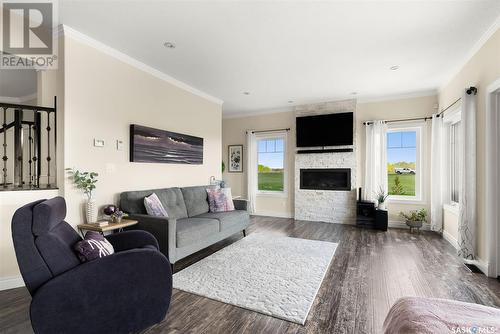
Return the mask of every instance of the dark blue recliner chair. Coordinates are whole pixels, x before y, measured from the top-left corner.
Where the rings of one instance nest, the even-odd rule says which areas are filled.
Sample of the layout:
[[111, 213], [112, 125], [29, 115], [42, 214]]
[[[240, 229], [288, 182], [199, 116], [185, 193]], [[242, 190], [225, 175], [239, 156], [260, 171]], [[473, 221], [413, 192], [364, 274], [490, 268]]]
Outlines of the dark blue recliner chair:
[[158, 241], [150, 234], [144, 231], [129, 231], [113, 234], [106, 237], [115, 249], [115, 254], [82, 264], [72, 248], [81, 238], [71, 226], [64, 221], [66, 214], [66, 202], [61, 196], [51, 199], [34, 202], [26, 205], [17, 210], [12, 219], [12, 234], [18, 263], [26, 286], [32, 296], [30, 311], [31, 322], [35, 333], [126, 333], [137, 332], [163, 320], [168, 310], [172, 289], [172, 274], [170, 265], [166, 257], [158, 251]]

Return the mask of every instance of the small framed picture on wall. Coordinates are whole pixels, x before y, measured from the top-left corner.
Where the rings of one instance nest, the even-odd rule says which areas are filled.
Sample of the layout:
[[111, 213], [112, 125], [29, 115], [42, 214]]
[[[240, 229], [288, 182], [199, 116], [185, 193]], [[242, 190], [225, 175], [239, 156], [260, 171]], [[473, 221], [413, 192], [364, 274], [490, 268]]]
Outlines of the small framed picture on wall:
[[228, 148], [228, 172], [238, 173], [242, 173], [243, 171], [243, 145], [229, 145]]

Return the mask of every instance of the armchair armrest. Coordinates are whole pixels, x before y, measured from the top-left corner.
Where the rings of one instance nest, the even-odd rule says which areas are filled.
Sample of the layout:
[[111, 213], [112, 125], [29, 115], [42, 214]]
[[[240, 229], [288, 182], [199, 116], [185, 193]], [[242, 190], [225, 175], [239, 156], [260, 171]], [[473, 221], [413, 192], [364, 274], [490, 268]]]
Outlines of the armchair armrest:
[[30, 314], [35, 333], [124, 333], [137, 332], [160, 321], [165, 317], [170, 301], [172, 289], [172, 272], [168, 261], [160, 252], [150, 249], [134, 249], [121, 252], [99, 259], [82, 264], [50, 280], [36, 291], [32, 300]]
[[169, 258], [170, 262], [174, 263], [172, 256], [173, 252], [168, 249], [175, 249], [176, 231], [176, 219], [161, 217], [157, 217], [151, 216], [144, 214], [133, 214], [129, 215], [130, 220], [131, 219], [137, 220], [139, 223], [132, 228], [142, 230], [149, 232], [157, 239], [159, 246], [160, 251], [164, 254]]
[[146, 231], [136, 230], [131, 230], [122, 232], [111, 234], [105, 237], [113, 246], [115, 252], [120, 252], [125, 250], [137, 248], [141, 248], [147, 246], [154, 246], [157, 250], [159, 249], [158, 242], [154, 236], [150, 233]]
[[233, 199], [233, 202], [236, 210], [245, 210], [246, 212], [248, 205], [248, 200], [244, 199]]

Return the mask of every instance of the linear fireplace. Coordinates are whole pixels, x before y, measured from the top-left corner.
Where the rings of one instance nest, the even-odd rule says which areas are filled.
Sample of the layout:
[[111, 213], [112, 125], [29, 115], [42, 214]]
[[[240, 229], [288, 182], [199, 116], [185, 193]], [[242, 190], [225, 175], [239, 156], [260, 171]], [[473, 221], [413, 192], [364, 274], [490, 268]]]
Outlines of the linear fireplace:
[[351, 168], [336, 168], [334, 169], [300, 169], [300, 189], [319, 190], [326, 190], [349, 191], [351, 190]]

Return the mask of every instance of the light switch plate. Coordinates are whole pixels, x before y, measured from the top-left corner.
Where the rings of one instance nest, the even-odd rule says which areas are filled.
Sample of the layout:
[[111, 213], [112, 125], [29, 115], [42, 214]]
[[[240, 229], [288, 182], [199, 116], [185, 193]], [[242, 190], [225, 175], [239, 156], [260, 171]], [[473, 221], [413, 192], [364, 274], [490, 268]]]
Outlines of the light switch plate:
[[94, 147], [104, 147], [105, 145], [105, 144], [104, 140], [100, 139], [95, 139], [94, 137]]
[[123, 151], [124, 146], [123, 148], [123, 146], [124, 144], [122, 140], [117, 140], [116, 143], [116, 149], [119, 151]]

